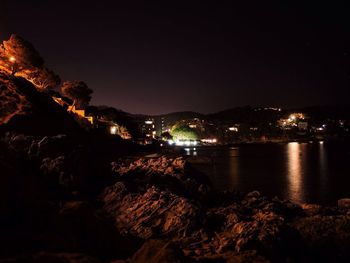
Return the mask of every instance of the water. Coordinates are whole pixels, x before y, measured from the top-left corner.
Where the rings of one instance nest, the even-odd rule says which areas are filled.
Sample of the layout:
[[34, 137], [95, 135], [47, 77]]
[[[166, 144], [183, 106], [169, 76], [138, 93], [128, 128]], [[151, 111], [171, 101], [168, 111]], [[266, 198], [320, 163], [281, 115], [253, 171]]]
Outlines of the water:
[[300, 203], [316, 203], [330, 205], [335, 205], [338, 199], [346, 197], [350, 197], [350, 146], [340, 143], [330, 143], [324, 142], [302, 143], [293, 142], [284, 144], [274, 144], [244, 145], [236, 147], [206, 147], [186, 148], [186, 154], [200, 157], [204, 157], [205, 163], [196, 165], [198, 169], [207, 174], [212, 182], [214, 188], [220, 190], [238, 190], [244, 192], [258, 190], [263, 194], [272, 197], [277, 196], [284, 199], [288, 199]]

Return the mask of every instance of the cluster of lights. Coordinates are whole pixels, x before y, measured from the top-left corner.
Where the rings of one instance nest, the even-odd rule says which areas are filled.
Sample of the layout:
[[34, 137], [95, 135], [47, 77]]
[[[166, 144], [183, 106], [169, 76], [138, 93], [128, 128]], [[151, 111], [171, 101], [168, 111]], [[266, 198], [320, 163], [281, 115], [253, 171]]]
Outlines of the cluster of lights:
[[297, 120], [298, 119], [303, 119], [305, 118], [303, 114], [301, 113], [292, 113], [294, 114], [290, 114], [288, 120], [287, 118], [288, 122], [293, 122]]
[[229, 127], [230, 132], [231, 131], [238, 132], [238, 128], [236, 127]]
[[213, 139], [202, 139], [201, 141], [205, 143], [216, 143], [217, 141], [217, 139], [215, 138], [211, 138]]
[[168, 140], [168, 144], [170, 145], [183, 146], [196, 146], [198, 144], [197, 141], [193, 140]]

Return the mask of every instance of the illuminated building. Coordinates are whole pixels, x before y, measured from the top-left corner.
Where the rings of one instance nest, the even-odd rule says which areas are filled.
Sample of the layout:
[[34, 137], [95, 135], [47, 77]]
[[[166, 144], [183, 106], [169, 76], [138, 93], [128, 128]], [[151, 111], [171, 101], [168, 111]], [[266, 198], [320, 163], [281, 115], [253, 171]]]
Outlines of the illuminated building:
[[73, 106], [71, 105], [63, 99], [62, 98], [53, 96], [52, 99], [58, 104], [63, 107], [67, 107], [67, 111], [70, 112], [71, 112], [83, 118], [84, 118], [89, 121], [89, 122], [92, 126], [94, 123], [94, 117], [92, 116], [86, 116], [85, 110], [81, 109], [77, 109], [74, 104]]
[[141, 127], [141, 129], [142, 133], [148, 138], [152, 138], [154, 139], [156, 137], [155, 122], [153, 118], [149, 118], [145, 120], [144, 121]]

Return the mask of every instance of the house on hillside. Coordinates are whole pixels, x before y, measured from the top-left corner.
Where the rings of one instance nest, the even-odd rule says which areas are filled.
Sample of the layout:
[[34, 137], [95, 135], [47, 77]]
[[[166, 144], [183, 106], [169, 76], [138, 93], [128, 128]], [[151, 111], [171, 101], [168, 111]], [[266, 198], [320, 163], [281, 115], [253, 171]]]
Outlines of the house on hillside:
[[67, 109], [68, 112], [71, 112], [89, 121], [89, 122], [92, 126], [94, 123], [94, 117], [92, 116], [86, 116], [86, 114], [85, 110], [81, 109], [77, 109], [75, 105], [72, 106], [67, 100], [61, 97], [52, 96], [52, 99], [57, 103], [63, 107]]

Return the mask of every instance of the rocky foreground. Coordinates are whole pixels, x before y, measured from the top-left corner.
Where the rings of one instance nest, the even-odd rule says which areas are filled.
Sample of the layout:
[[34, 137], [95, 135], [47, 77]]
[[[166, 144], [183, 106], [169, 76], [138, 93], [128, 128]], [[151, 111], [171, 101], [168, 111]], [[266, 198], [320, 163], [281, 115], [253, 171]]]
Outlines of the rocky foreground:
[[86, 143], [64, 135], [41, 137], [7, 134], [0, 142], [0, 193], [1, 197], [0, 240], [0, 262], [180, 262], [347, 262], [350, 258], [350, 211], [346, 200], [340, 201], [338, 207], [326, 207], [308, 204], [300, 205], [276, 198], [272, 199], [263, 196], [257, 191], [246, 194], [234, 193], [214, 193], [205, 177], [199, 173], [181, 156], [151, 158], [121, 157], [111, 160]]

